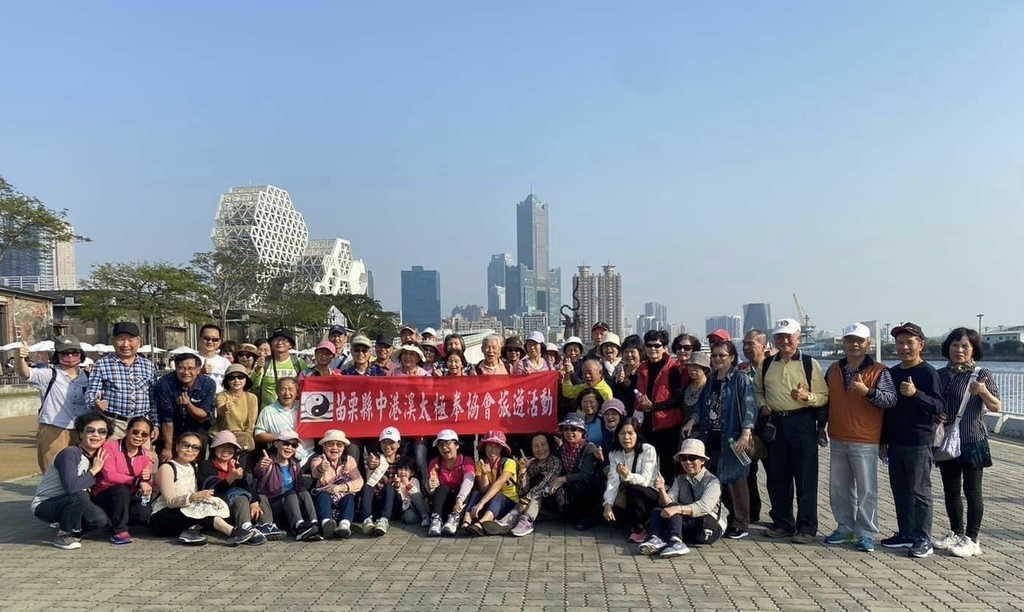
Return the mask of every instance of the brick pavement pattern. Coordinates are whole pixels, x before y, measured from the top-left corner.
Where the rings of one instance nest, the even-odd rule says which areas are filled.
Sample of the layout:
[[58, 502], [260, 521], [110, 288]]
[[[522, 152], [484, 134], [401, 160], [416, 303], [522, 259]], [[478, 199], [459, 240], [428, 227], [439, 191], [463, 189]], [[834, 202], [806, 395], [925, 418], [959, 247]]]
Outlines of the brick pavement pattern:
[[[381, 540], [363, 537], [314, 543], [271, 542], [262, 546], [228, 549], [215, 534], [208, 545], [194, 549], [152, 537], [137, 528], [135, 543], [115, 548], [99, 534], [86, 538], [80, 550], [62, 551], [49, 546], [55, 532], [30, 515], [28, 508], [38, 477], [0, 484], [0, 571], [4, 576], [0, 610], [147, 610], [160, 611], [353, 610], [408, 611], [515, 610], [519, 611], [695, 609], [706, 610], [1024, 610], [1024, 502], [1020, 475], [1024, 470], [1024, 446], [993, 441], [994, 467], [985, 471], [986, 511], [981, 538], [983, 556], [962, 560], [938, 552], [924, 561], [907, 558], [905, 549], [859, 553], [850, 545], [833, 547], [822, 544], [801, 545], [767, 539], [757, 530], [746, 540], [723, 541], [671, 561], [637, 555], [621, 534], [603, 526], [582, 534], [560, 524], [540, 523], [535, 534], [521, 539], [506, 537], [427, 539], [420, 529], [396, 526]], [[819, 520], [825, 533], [834, 528], [827, 497], [828, 452], [821, 452]], [[881, 524], [884, 538], [894, 529], [895, 517], [884, 469], [880, 477]], [[936, 498], [935, 536], [941, 536], [948, 525], [941, 500], [937, 469], [934, 474]]]

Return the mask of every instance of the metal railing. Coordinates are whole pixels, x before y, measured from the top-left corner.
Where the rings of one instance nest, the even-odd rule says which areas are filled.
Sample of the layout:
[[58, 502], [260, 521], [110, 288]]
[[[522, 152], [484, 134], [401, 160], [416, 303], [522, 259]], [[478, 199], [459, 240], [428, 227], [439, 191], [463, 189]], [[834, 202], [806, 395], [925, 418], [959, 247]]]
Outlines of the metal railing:
[[1024, 372], [992, 371], [992, 377], [999, 390], [1002, 403], [1002, 408], [1005, 413], [1024, 416]]

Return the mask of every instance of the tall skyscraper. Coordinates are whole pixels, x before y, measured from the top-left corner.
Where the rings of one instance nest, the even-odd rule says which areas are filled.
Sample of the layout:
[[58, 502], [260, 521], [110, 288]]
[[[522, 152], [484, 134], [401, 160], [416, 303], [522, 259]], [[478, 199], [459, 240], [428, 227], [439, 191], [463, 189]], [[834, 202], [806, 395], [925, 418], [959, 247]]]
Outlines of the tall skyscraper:
[[706, 334], [709, 334], [719, 329], [723, 329], [727, 331], [731, 338], [735, 339], [741, 336], [741, 317], [734, 315], [719, 315], [706, 318]]
[[655, 329], [663, 329], [667, 331], [668, 329], [667, 307], [662, 304], [654, 302], [648, 302], [644, 304], [644, 316], [653, 317], [653, 324], [657, 326]]
[[487, 293], [488, 299], [487, 306], [490, 314], [497, 315], [506, 309], [507, 281], [507, 269], [516, 265], [512, 255], [507, 253], [492, 254], [487, 270]]
[[545, 286], [549, 269], [549, 246], [548, 207], [531, 192], [525, 200], [517, 204], [517, 254], [518, 262], [535, 271], [538, 286]]
[[[47, 239], [40, 239], [36, 233], [37, 239], [40, 244], [38, 249], [9, 249], [0, 263], [0, 276], [9, 287], [41, 291], [57, 291], [77, 289], [75, 274], [75, 242], [57, 242]], [[69, 223], [68, 229], [73, 231]]]
[[578, 266], [578, 273], [573, 277], [574, 286], [578, 286], [577, 295], [579, 306], [577, 312], [578, 329], [577, 333], [582, 337], [588, 336], [593, 325], [598, 321], [598, 290], [597, 277], [591, 274], [589, 266]]
[[598, 279], [599, 304], [598, 309], [598, 320], [607, 323], [614, 333], [621, 334], [624, 323], [624, 315], [621, 274], [617, 273], [615, 265], [604, 265], [602, 274]]
[[441, 324], [441, 297], [439, 272], [432, 270], [426, 270], [421, 266], [412, 266], [411, 270], [401, 270], [401, 287], [402, 323], [413, 323], [421, 330], [427, 327], [439, 328]]
[[743, 305], [743, 333], [745, 334], [753, 329], [759, 329], [764, 331], [770, 335], [773, 320], [771, 316], [771, 309], [769, 303], [750, 303]]

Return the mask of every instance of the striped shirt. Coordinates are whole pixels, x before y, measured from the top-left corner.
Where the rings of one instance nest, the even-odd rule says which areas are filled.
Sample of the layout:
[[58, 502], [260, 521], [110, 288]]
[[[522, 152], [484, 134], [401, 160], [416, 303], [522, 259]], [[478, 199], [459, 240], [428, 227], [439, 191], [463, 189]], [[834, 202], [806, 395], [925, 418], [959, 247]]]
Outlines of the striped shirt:
[[[955, 375], [951, 374], [947, 365], [938, 371], [946, 410], [947, 423], [954, 423], [965, 393], [970, 393], [969, 384], [973, 377], [973, 372], [967, 372]], [[960, 422], [960, 437], [963, 444], [980, 442], [987, 438], [987, 428], [984, 421], [984, 416], [987, 411], [980, 395], [972, 395], [966, 406]], [[990, 371], [982, 367], [979, 372], [979, 378], [983, 379], [988, 389], [996, 398], [1000, 398], [1000, 393]]]
[[89, 377], [89, 385], [85, 400], [87, 406], [94, 406], [98, 393], [102, 391], [101, 399], [108, 402], [107, 414], [127, 420], [140, 415], [146, 417], [153, 423], [158, 423], [158, 416], [151, 395], [156, 378], [155, 369], [151, 362], [140, 357], [136, 357], [131, 365], [126, 365], [116, 354], [110, 353], [97, 360]]

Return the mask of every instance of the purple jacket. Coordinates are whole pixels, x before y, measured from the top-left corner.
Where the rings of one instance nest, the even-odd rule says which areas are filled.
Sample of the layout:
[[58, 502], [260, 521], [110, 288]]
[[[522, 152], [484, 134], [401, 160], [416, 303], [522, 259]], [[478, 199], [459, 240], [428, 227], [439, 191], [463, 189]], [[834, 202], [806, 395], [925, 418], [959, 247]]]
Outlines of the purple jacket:
[[[275, 499], [289, 492], [283, 489], [284, 483], [282, 467], [278, 462], [274, 461], [270, 467], [265, 471], [261, 469], [258, 463], [253, 469], [254, 479], [254, 493], [266, 495], [268, 499]], [[298, 460], [293, 456], [289, 461], [288, 469], [290, 469], [292, 476], [292, 490], [298, 493], [302, 491], [304, 487], [302, 471]]]

